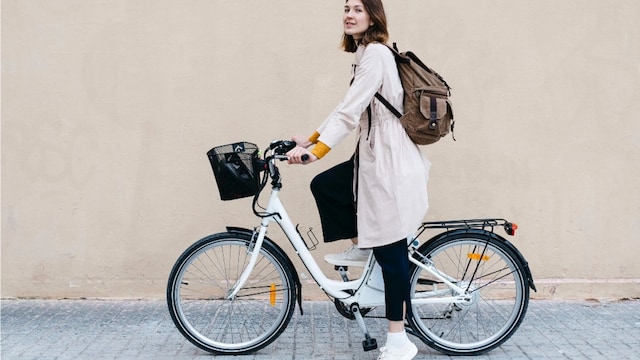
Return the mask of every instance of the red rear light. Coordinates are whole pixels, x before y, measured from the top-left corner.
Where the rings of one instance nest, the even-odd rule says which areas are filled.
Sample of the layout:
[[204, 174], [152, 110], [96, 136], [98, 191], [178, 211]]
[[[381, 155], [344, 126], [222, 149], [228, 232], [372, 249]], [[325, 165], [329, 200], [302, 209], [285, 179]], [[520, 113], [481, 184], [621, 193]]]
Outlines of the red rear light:
[[512, 236], [515, 235], [517, 228], [518, 230], [518, 225], [514, 223], [506, 222], [504, 226], [504, 228], [507, 234]]

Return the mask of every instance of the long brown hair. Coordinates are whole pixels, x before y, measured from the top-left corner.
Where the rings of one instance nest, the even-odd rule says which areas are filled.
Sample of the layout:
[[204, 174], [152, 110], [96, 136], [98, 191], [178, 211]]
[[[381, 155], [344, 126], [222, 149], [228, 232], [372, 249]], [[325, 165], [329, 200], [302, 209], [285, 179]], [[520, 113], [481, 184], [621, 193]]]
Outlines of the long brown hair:
[[[386, 43], [389, 37], [386, 17], [383, 5], [381, 0], [361, 0], [365, 10], [369, 15], [373, 25], [366, 30], [360, 42], [364, 45], [374, 42]], [[359, 43], [350, 35], [343, 33], [341, 46], [344, 51], [349, 52], [356, 52]]]

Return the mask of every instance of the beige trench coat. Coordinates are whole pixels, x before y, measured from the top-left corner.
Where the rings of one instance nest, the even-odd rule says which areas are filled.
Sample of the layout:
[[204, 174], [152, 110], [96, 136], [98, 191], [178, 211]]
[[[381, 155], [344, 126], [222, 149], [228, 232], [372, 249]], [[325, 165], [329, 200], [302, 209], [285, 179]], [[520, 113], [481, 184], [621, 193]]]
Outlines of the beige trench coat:
[[[320, 135], [318, 140], [332, 148], [357, 128], [359, 132], [358, 143], [359, 158], [357, 172], [357, 211], [358, 245], [361, 248], [377, 247], [393, 243], [414, 233], [423, 220], [428, 208], [427, 187], [428, 174], [430, 163], [408, 136], [398, 119], [381, 103], [373, 97], [378, 90], [396, 109], [402, 110], [403, 91], [393, 55], [387, 47], [381, 44], [373, 43], [365, 47], [361, 45], [355, 53], [354, 80], [343, 100], [317, 130]], [[370, 104], [372, 109], [371, 130], [369, 126], [367, 108]]]

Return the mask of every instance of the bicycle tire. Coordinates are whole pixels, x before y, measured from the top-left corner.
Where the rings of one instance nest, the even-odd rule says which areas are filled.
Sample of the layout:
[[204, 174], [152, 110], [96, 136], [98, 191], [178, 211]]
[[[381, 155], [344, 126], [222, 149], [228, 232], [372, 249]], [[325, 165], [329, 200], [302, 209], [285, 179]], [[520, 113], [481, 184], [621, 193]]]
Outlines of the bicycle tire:
[[181, 333], [192, 343], [202, 349], [215, 354], [239, 355], [251, 353], [270, 345], [287, 327], [295, 309], [296, 288], [291, 268], [281, 252], [265, 238], [256, 265], [249, 278], [235, 298], [231, 299], [227, 298], [230, 291], [249, 261], [252, 253], [248, 251], [252, 245], [250, 234], [234, 232], [228, 232], [211, 235], [199, 240], [182, 253], [171, 270], [167, 287], [167, 302], [172, 320]]
[[[427, 345], [447, 355], [476, 355], [487, 352], [501, 345], [512, 336], [522, 322], [527, 310], [529, 298], [529, 285], [526, 275], [526, 266], [505, 240], [492, 232], [484, 231], [463, 230], [454, 231], [429, 241], [420, 248], [419, 252], [430, 261], [455, 284], [466, 289], [471, 296], [471, 301], [463, 304], [412, 304], [412, 315], [409, 319], [409, 323], [413, 330], [419, 333]], [[413, 266], [411, 272], [411, 297], [445, 297], [453, 295], [453, 291], [431, 274], [419, 267]]]

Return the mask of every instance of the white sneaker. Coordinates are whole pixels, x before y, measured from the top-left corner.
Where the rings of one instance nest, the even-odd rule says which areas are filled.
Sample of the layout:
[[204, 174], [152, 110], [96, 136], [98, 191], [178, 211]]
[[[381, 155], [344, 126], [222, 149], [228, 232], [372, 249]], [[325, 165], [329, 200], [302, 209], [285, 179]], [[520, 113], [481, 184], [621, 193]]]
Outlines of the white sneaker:
[[349, 266], [364, 267], [366, 264], [370, 254], [372, 250], [363, 250], [354, 245], [353, 245], [348, 249], [342, 253], [334, 254], [329, 254], [324, 257], [325, 261], [330, 264], [341, 266]]
[[380, 349], [380, 354], [377, 360], [410, 360], [414, 358], [417, 354], [418, 350], [415, 344], [408, 340], [406, 344], [403, 348], [397, 348], [389, 347], [385, 346]]

